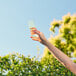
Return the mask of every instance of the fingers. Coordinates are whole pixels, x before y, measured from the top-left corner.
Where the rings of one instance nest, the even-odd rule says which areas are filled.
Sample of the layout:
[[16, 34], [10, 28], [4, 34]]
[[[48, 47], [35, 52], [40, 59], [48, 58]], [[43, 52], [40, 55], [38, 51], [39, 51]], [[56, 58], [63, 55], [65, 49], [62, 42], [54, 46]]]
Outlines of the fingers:
[[41, 42], [40, 38], [38, 37], [29, 37], [33, 39], [32, 40]]
[[40, 31], [37, 30], [33, 32], [37, 33], [35, 34], [40, 34]]
[[39, 38], [35, 37], [29, 37], [33, 39], [31, 40], [39, 41]]
[[40, 37], [40, 31], [38, 31], [34, 26], [32, 29], [31, 27], [30, 33], [31, 31], [31, 35], [37, 34], [39, 36], [37, 37], [33, 37], [33, 36], [29, 38], [32, 38], [32, 40], [37, 41], [41, 42], [39, 41], [41, 41], [39, 37]]
[[39, 35], [40, 33], [41, 32], [37, 30], [33, 30], [34, 33]]
[[35, 32], [31, 30], [31, 32], [30, 30], [32, 36], [33, 34], [34, 36]]
[[33, 26], [33, 29], [32, 27], [30, 31], [32, 35], [35, 34], [36, 34], [40, 35], [40, 31], [39, 31], [35, 28]]
[[31, 27], [33, 28], [29, 28], [32, 30], [38, 30], [34, 27]]

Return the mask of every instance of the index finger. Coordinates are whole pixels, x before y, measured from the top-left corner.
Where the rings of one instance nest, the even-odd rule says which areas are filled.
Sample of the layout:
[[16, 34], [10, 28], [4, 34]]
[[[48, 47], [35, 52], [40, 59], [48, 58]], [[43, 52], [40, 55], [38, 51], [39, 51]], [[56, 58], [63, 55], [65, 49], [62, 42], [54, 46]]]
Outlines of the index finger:
[[33, 28], [29, 28], [32, 30], [38, 30], [34, 27], [31, 27]]

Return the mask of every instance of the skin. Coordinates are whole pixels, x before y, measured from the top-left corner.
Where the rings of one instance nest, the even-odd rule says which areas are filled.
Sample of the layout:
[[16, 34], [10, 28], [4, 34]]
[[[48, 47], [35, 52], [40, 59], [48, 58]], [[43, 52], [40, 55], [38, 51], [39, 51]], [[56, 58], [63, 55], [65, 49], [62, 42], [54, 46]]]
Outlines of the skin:
[[51, 44], [45, 37], [43, 33], [39, 31], [35, 28], [31, 28], [31, 32], [30, 30], [31, 34], [31, 35], [36, 34], [39, 36], [37, 37], [32, 37], [31, 36], [32, 40], [37, 41], [46, 46], [49, 50], [60, 63], [62, 64], [68, 69], [76, 75], [76, 63], [75, 63], [65, 54], [60, 50]]

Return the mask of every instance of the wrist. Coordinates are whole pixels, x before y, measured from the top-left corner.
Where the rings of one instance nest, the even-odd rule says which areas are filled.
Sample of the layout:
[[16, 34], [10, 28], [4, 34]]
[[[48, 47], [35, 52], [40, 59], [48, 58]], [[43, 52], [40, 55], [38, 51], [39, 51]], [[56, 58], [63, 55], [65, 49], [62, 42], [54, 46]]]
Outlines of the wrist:
[[47, 39], [44, 41], [44, 45], [47, 46], [48, 46], [49, 41]]

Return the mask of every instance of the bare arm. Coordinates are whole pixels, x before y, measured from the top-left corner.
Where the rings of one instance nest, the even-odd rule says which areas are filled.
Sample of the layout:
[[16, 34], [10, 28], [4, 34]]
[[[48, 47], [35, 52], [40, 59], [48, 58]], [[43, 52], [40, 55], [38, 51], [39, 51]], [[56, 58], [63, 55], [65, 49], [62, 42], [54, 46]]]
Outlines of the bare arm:
[[75, 74], [76, 74], [76, 64], [72, 62], [72, 60], [65, 54], [60, 50], [54, 46], [47, 40], [42, 32], [40, 32], [36, 29], [31, 31], [38, 35], [38, 37], [32, 37], [31, 36], [32, 40], [38, 41], [47, 47], [49, 50], [59, 62], [60, 62], [68, 69]]
[[72, 62], [72, 60], [65, 54], [57, 48], [54, 46], [48, 41], [46, 41], [46, 46], [49, 50], [55, 57], [58, 61], [62, 63], [65, 67], [75, 74], [76, 74], [76, 64]]

